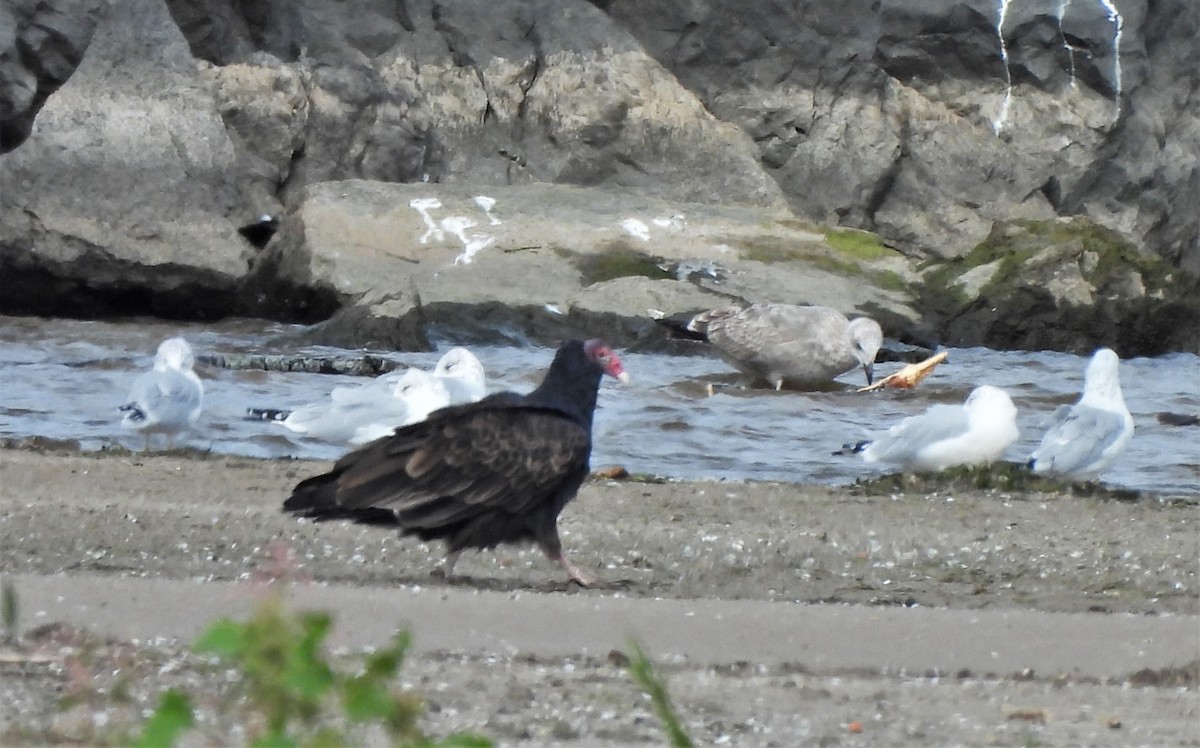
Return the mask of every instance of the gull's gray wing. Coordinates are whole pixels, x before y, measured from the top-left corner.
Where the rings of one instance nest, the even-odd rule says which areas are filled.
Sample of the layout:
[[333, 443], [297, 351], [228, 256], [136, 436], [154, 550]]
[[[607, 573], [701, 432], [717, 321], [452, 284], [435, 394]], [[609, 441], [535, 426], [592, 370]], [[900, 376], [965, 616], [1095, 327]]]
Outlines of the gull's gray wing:
[[1064, 474], [1085, 473], [1102, 459], [1106, 450], [1115, 445], [1124, 435], [1126, 428], [1125, 414], [1117, 411], [1101, 409], [1077, 404], [1073, 406], [1062, 406], [1055, 411], [1053, 423], [1030, 458], [1035, 472], [1051, 472]]
[[966, 434], [970, 428], [969, 416], [961, 405], [938, 404], [919, 415], [907, 418], [891, 428], [886, 434], [873, 441], [863, 451], [864, 458], [869, 461], [904, 463], [930, 445]]
[[406, 419], [409, 407], [403, 400], [393, 397], [384, 389], [380, 388], [374, 397], [366, 397], [364, 393], [356, 393], [357, 399], [343, 403], [324, 402], [300, 407], [295, 410], [285, 419], [276, 423], [295, 432], [326, 441], [337, 443], [349, 442], [362, 426], [373, 423], [391, 423], [397, 426]]
[[138, 377], [131, 388], [130, 403], [124, 407], [134, 413], [140, 413], [141, 417], [130, 419], [132, 424], [143, 427], [156, 424], [184, 426], [197, 414], [201, 404], [202, 390], [198, 383], [177, 370], [169, 369], [164, 371], [150, 371]]

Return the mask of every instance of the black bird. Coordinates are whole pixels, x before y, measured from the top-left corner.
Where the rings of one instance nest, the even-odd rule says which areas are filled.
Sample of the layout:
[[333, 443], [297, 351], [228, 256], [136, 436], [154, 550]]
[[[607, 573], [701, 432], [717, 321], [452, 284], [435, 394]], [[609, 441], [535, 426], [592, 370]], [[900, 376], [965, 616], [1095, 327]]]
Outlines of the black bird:
[[541, 384], [527, 395], [502, 391], [477, 402], [437, 410], [424, 421], [404, 427], [341, 458], [330, 472], [302, 481], [284, 503], [283, 510], [319, 519], [344, 517], [379, 525], [381, 509], [392, 512], [402, 535], [415, 535], [424, 541], [443, 539], [447, 547], [445, 573], [448, 578], [460, 553], [467, 548], [486, 549], [505, 543], [536, 542], [547, 556], [561, 565], [569, 577], [584, 587], [593, 583], [563, 553], [556, 520], [589, 473], [592, 423], [601, 378], [605, 373], [624, 382], [629, 378], [618, 356], [604, 342], [571, 340], [560, 347]]
[[236, 229], [250, 244], [259, 249], [263, 249], [278, 230], [279, 222], [277, 218], [268, 214], [262, 214], [254, 221]]

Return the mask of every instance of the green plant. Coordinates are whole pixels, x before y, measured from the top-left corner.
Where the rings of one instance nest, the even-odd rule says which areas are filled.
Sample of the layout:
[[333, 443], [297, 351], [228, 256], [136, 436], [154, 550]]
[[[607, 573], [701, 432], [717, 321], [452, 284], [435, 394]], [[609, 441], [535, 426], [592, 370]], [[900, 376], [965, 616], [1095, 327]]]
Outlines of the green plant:
[[627, 668], [634, 679], [650, 697], [655, 711], [668, 735], [671, 745], [677, 748], [690, 748], [694, 744], [684, 729], [675, 711], [670, 702], [665, 683], [657, 673], [653, 663], [636, 641], [631, 644], [633, 655], [629, 660]]
[[5, 641], [10, 645], [16, 646], [19, 639], [19, 631], [18, 627], [19, 613], [17, 595], [13, 583], [6, 579], [0, 586], [0, 614], [5, 632]]
[[[491, 746], [490, 740], [460, 733], [435, 744], [423, 735], [417, 724], [422, 705], [417, 695], [391, 687], [412, 642], [407, 630], [398, 632], [389, 646], [367, 656], [359, 673], [349, 674], [336, 671], [325, 655], [323, 644], [332, 626], [332, 618], [324, 612], [288, 613], [279, 594], [264, 599], [245, 623], [223, 618], [210, 626], [193, 645], [197, 652], [212, 654], [239, 669], [241, 676], [236, 692], [245, 699], [257, 718], [247, 720], [248, 725], [262, 725], [251, 746], [332, 746], [359, 743], [347, 731], [353, 724], [380, 723], [396, 746], [441, 746], [461, 748]], [[147, 723], [138, 746], [169, 745], [191, 724], [192, 712], [185, 695], [168, 691]], [[339, 705], [341, 720], [335, 717]]]
[[180, 692], [172, 689], [163, 693], [157, 708], [145, 725], [141, 737], [132, 743], [133, 748], [158, 748], [172, 745], [193, 723], [193, 715], [188, 697]]

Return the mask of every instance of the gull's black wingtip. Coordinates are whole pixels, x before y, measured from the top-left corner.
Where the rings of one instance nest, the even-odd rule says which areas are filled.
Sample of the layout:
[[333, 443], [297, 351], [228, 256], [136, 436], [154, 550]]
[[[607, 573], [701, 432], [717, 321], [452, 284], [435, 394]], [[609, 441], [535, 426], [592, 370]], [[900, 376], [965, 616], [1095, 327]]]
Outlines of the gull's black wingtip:
[[128, 403], [123, 405], [119, 406], [118, 411], [129, 413], [128, 417], [130, 421], [137, 422], [145, 420], [146, 416], [145, 412], [135, 403]]

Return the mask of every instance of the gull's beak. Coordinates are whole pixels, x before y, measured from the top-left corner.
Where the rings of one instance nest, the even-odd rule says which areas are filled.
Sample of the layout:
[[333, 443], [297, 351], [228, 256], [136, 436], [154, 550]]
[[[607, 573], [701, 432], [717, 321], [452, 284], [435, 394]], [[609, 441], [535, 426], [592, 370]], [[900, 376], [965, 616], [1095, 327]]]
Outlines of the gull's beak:
[[865, 373], [868, 387], [873, 383], [874, 369], [873, 362], [863, 363], [863, 369]]

